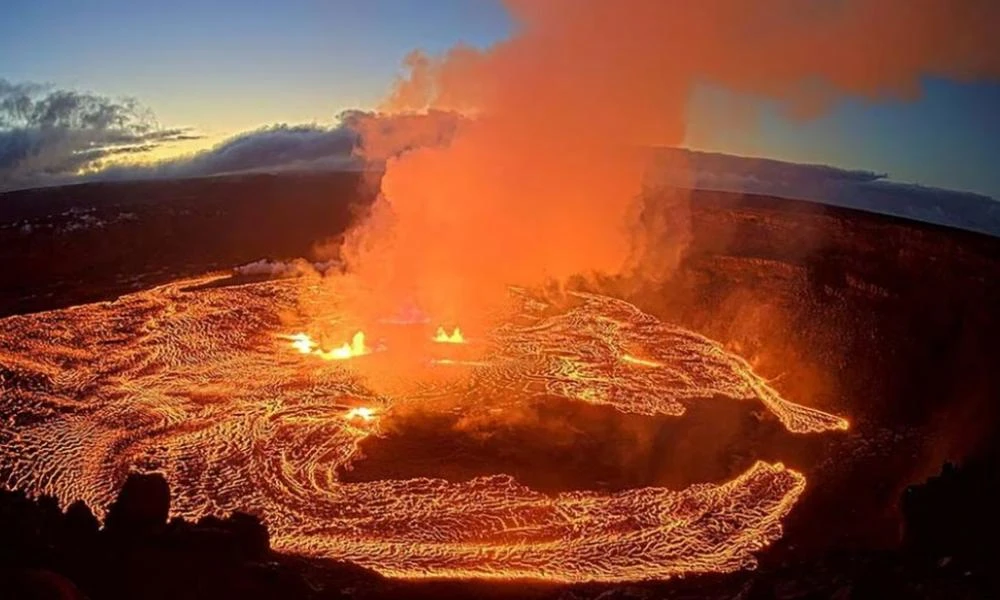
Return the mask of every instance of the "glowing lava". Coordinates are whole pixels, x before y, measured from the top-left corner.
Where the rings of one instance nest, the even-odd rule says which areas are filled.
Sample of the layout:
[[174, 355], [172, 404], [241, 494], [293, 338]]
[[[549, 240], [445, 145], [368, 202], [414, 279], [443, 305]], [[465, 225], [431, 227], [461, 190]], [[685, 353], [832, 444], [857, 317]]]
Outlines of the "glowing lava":
[[297, 333], [286, 337], [291, 341], [291, 346], [301, 353], [304, 354], [311, 354], [318, 346], [307, 333]]
[[439, 327], [432, 341], [439, 343], [462, 344], [466, 341], [459, 327], [454, 328], [453, 332], [449, 335], [443, 327]]
[[474, 367], [485, 367], [490, 365], [490, 363], [483, 361], [464, 360], [443, 358], [444, 359], [438, 359], [432, 360], [432, 364], [439, 365], [452, 365]]
[[629, 354], [625, 354], [620, 358], [624, 362], [641, 366], [650, 367], [661, 367], [663, 364], [657, 362], [638, 358], [633, 356]]
[[360, 420], [366, 422], [373, 421], [376, 417], [376, 412], [374, 409], [367, 407], [356, 407], [349, 410], [345, 413], [344, 418], [349, 421], [354, 420]]
[[283, 337], [291, 341], [291, 346], [303, 354], [311, 354], [319, 357], [324, 360], [346, 360], [370, 353], [370, 349], [365, 345], [365, 334], [359, 331], [354, 334], [350, 343], [345, 343], [341, 346], [330, 350], [324, 350], [306, 333], [298, 333]]
[[[714, 396], [762, 404], [792, 432], [815, 432], [846, 427], [844, 419], [784, 400], [741, 359], [710, 339], [664, 323], [622, 300], [579, 293], [569, 308], [552, 307], [525, 294], [515, 294], [515, 317], [482, 335], [483, 355], [438, 384], [378, 394], [349, 360], [342, 369], [303, 369], [303, 356], [337, 360], [368, 352], [362, 332], [342, 348], [326, 351], [305, 333], [278, 338], [284, 315], [294, 313], [305, 297], [328, 307], [331, 301], [293, 278], [231, 287], [204, 286], [211, 278], [178, 282], [106, 302], [0, 319], [0, 485], [56, 496], [64, 505], [80, 498], [98, 510], [108, 505], [124, 474], [133, 469], [162, 471], [171, 483], [174, 515], [192, 519], [239, 510], [260, 515], [269, 526], [276, 550], [349, 560], [393, 577], [531, 578], [558, 581], [659, 579], [694, 572], [722, 572], [754, 567], [754, 554], [782, 536], [781, 523], [805, 488], [805, 476], [778, 463], [757, 462], [732, 480], [675, 490], [653, 486], [615, 492], [582, 491], [542, 494], [501, 473], [456, 482], [431, 478], [346, 482], [339, 475], [359, 458], [359, 447], [396, 408], [437, 406], [472, 416], [557, 398], [607, 405], [623, 413], [682, 416], [689, 405]], [[624, 364], [628, 350], [657, 366]], [[392, 357], [392, 343], [378, 359]]]

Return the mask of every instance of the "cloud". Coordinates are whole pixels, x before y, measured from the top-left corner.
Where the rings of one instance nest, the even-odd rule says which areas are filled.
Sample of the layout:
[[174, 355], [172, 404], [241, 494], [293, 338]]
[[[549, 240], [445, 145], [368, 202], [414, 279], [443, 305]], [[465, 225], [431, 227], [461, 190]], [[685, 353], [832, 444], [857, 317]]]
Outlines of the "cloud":
[[[900, 216], [1000, 235], [1000, 203], [976, 194], [932, 188], [889, 180], [888, 174], [864, 170], [847, 170], [827, 165], [807, 164], [678, 149], [654, 148], [646, 171], [645, 186], [694, 188], [800, 199]], [[332, 125], [277, 125], [239, 134], [203, 152], [149, 165], [114, 166], [86, 177], [92, 180], [195, 177], [247, 172], [320, 171], [369, 168], [380, 170], [388, 160], [418, 148], [443, 146], [453, 135], [462, 118], [453, 113], [385, 115], [362, 111], [347, 111]]]
[[[647, 186], [689, 186], [693, 188], [772, 196], [805, 200], [913, 219], [926, 222], [1000, 235], [1000, 203], [989, 197], [972, 193], [935, 188], [889, 180], [888, 174], [862, 170], [848, 170], [835, 167], [676, 149], [659, 149], [655, 153], [647, 179]], [[679, 171], [675, 167], [680, 164], [686, 166]]]
[[54, 89], [35, 83], [11, 83], [0, 78], [0, 191], [86, 181], [197, 177], [254, 171], [335, 170], [380, 167], [389, 159], [414, 148], [440, 145], [449, 139], [461, 117], [452, 112], [434, 111], [418, 114], [389, 116], [367, 111], [351, 110], [343, 112], [332, 124], [277, 124], [238, 134], [205, 151], [154, 162], [142, 162], [141, 155], [170, 142], [201, 138], [189, 128], [161, 129], [150, 111], [131, 99], [117, 100], [94, 94]]
[[[414, 150], [447, 146], [466, 119], [447, 111], [389, 114], [357, 110], [343, 112], [332, 124], [276, 125], [238, 134], [205, 151], [151, 164], [107, 164], [107, 159], [138, 155], [167, 142], [199, 137], [186, 128], [160, 129], [149, 111], [130, 100], [114, 100], [98, 95], [63, 91], [32, 83], [13, 84], [0, 78], [0, 190], [84, 181], [196, 177], [245, 172], [303, 170], [381, 169], [390, 160]], [[646, 175], [646, 185], [686, 187], [793, 198], [860, 209], [1000, 235], [1000, 203], [984, 196], [891, 181], [885, 173], [674, 149], [656, 149]]]
[[114, 165], [90, 176], [91, 180], [196, 177], [238, 172], [300, 168], [334, 169], [354, 167], [352, 153], [357, 141], [356, 133], [342, 126], [326, 127], [315, 125], [290, 125], [280, 124], [239, 134], [206, 151], [149, 164], [132, 164]]
[[188, 129], [163, 129], [158, 125], [150, 112], [133, 99], [115, 99], [90, 93], [56, 89], [36, 83], [13, 83], [0, 78], [0, 190], [62, 182], [85, 170], [98, 168], [111, 157], [147, 151], [167, 142], [191, 138], [195, 135]]
[[336, 170], [380, 167], [388, 159], [415, 148], [440, 145], [449, 139], [459, 118], [456, 114], [438, 111], [421, 114], [388, 116], [352, 109], [341, 114], [333, 125], [308, 124], [302, 125], [279, 124], [239, 134], [205, 151], [152, 164], [129, 164], [113, 166], [91, 175], [90, 179], [121, 179], [195, 177], [246, 172], [297, 170]]

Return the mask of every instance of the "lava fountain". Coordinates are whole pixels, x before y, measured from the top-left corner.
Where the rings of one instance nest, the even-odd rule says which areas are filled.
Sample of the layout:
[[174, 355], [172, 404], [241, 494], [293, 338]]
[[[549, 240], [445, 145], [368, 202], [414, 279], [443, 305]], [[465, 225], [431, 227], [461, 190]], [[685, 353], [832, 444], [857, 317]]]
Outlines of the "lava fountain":
[[290, 341], [292, 347], [302, 354], [312, 354], [324, 360], [346, 360], [370, 353], [370, 349], [366, 345], [364, 332], [358, 331], [353, 336], [350, 342], [329, 350], [325, 350], [306, 333], [302, 332], [290, 335], [279, 336]]
[[439, 343], [464, 344], [466, 340], [459, 327], [454, 328], [451, 334], [448, 334], [446, 330], [442, 327], [439, 327], [436, 332], [433, 341]]

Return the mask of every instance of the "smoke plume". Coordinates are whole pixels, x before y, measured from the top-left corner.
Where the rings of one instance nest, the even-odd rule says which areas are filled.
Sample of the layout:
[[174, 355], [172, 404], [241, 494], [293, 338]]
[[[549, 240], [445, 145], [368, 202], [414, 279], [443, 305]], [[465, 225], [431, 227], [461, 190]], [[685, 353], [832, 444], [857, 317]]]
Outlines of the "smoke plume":
[[[616, 272], [636, 266], [634, 230], [645, 167], [637, 147], [681, 145], [685, 137], [686, 106], [692, 89], [698, 82], [719, 85], [748, 95], [776, 99], [797, 115], [812, 116], [844, 94], [872, 99], [915, 96], [923, 74], [964, 80], [1000, 75], [1000, 39], [994, 32], [1000, 5], [990, 0], [769, 0], [619, 0], [505, 0], [516, 24], [512, 37], [483, 50], [460, 45], [436, 57], [415, 50], [405, 60], [407, 75], [399, 80], [381, 108], [385, 112], [455, 111], [465, 115], [447, 145], [417, 149], [387, 160], [380, 198], [367, 222], [349, 236], [344, 250], [360, 280], [372, 291], [397, 303], [413, 298], [440, 319], [456, 319], [500, 296], [507, 283], [527, 284], [595, 271]], [[678, 203], [663, 225], [683, 245], [684, 203]], [[379, 156], [377, 143], [365, 147], [370, 156]]]

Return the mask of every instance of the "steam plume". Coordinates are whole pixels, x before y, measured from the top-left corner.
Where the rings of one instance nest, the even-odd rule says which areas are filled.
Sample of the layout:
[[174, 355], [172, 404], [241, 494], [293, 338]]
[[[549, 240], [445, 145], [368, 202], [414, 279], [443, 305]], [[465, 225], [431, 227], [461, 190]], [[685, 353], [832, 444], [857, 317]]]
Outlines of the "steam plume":
[[[396, 300], [413, 296], [433, 313], [449, 318], [501, 292], [503, 286], [597, 270], [614, 272], [629, 267], [633, 248], [629, 230], [636, 214], [635, 201], [642, 191], [644, 164], [634, 149], [645, 145], [681, 145], [685, 136], [685, 109], [693, 85], [707, 82], [786, 103], [789, 110], [806, 117], [844, 94], [869, 98], [914, 96], [923, 75], [970, 79], [1000, 75], [1000, 44], [993, 30], [1000, 17], [1000, 5], [990, 0], [769, 0], [719, 0], [700, 2], [661, 0], [505, 0], [517, 24], [514, 36], [485, 50], [458, 46], [437, 57], [414, 51], [404, 61], [409, 74], [400, 80], [381, 108], [388, 113], [451, 109], [467, 115], [446, 146], [417, 149], [388, 161], [380, 199], [366, 225], [349, 235], [346, 252], [364, 284]], [[682, 243], [684, 227], [674, 223], [666, 228]], [[669, 217], [683, 221], [683, 207]], [[365, 150], [376, 157], [380, 150], [372, 144]]]

